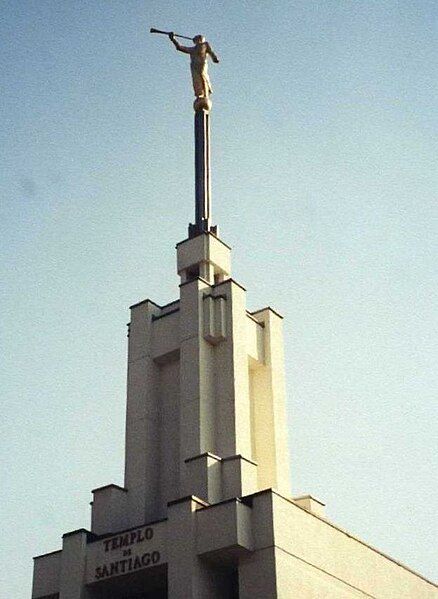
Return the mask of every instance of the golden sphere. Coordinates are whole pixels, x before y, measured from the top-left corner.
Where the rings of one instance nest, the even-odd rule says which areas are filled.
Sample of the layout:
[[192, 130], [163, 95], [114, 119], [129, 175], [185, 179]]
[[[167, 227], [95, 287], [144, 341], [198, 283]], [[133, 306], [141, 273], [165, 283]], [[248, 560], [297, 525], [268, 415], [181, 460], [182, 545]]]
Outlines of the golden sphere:
[[212, 103], [208, 97], [197, 97], [194, 102], [193, 106], [195, 111], [204, 110], [208, 111], [212, 108]]

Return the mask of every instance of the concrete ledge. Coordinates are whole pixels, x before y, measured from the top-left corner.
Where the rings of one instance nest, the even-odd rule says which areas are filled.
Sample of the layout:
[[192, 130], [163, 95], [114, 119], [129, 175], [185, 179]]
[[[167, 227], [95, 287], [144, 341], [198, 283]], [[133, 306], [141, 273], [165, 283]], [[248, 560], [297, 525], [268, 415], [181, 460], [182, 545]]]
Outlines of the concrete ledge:
[[153, 304], [156, 307], [163, 311], [167, 310], [169, 308], [174, 305], [178, 304], [180, 301], [179, 299], [175, 300], [164, 305], [160, 305], [148, 298], [140, 301], [128, 307], [131, 309], [135, 308], [147, 303]]
[[315, 498], [310, 495], [302, 495], [304, 496], [295, 497], [291, 499], [299, 506], [314, 514], [324, 517], [325, 516], [324, 512], [325, 504], [319, 500]]
[[260, 313], [265, 311], [269, 311], [276, 315], [278, 317], [282, 319], [284, 319], [284, 318], [280, 313], [269, 306], [268, 306], [252, 312], [249, 312], [250, 315], [253, 316]]
[[107, 485], [105, 485], [103, 486], [92, 490], [91, 492], [94, 493], [108, 489], [112, 488], [120, 490], [125, 492], [129, 492], [128, 491], [127, 489], [116, 484], [111, 483]]
[[236, 285], [243, 290], [246, 291], [246, 288], [242, 285], [233, 279], [231, 278], [229, 278], [214, 285], [214, 289], [216, 289], [221, 286], [227, 284], [234, 284]]
[[179, 284], [179, 286], [180, 288], [195, 282], [196, 281], [200, 281], [210, 287], [212, 287], [212, 285], [205, 279], [199, 276], [197, 277], [195, 277], [189, 280]]
[[169, 506], [175, 505], [191, 501], [195, 502], [204, 507], [208, 507], [210, 504], [197, 497], [192, 495], [188, 495], [169, 502], [166, 504]]
[[85, 533], [87, 536], [87, 541], [95, 536], [92, 532], [86, 529], [82, 528], [81, 528], [63, 534], [62, 537], [63, 539], [72, 536]]
[[253, 544], [251, 520], [251, 508], [243, 504], [237, 499], [231, 499], [196, 512], [197, 536], [197, 551], [199, 555], [213, 554], [220, 551], [220, 560], [227, 554], [235, 556], [243, 552], [253, 551]]
[[190, 462], [201, 458], [208, 457], [221, 461], [223, 459], [218, 456], [209, 452], [204, 452], [204, 453], [185, 459], [185, 463], [189, 463]]
[[[218, 241], [231, 251], [232, 248], [221, 239], [217, 236], [212, 233], [207, 232], [203, 232], [198, 235], [198, 236], [203, 235], [211, 235]], [[189, 241], [194, 238], [189, 237], [181, 241], [176, 244], [175, 248], [177, 248], [181, 245]]]
[[221, 459], [224, 461], [224, 462], [232, 460], [241, 459], [247, 462], [256, 466], [258, 465], [257, 462], [254, 461], [240, 454], [235, 454], [237, 455], [229, 456]]
[[62, 549], [58, 550], [57, 550], [43, 554], [36, 556], [33, 557], [33, 560], [35, 560], [48, 557], [49, 556], [59, 553], [62, 553]]
[[146, 299], [145, 299], [133, 304], [134, 305], [129, 306], [129, 309], [132, 309], [137, 307], [143, 304], [150, 303], [154, 305], [159, 308], [162, 308], [156, 303], [148, 298]]

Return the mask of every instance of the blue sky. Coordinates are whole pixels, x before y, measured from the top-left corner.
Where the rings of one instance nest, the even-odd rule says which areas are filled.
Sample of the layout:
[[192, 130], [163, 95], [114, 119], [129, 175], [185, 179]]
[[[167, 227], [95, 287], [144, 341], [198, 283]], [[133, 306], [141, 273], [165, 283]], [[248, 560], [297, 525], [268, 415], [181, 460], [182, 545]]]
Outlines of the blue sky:
[[90, 489], [123, 479], [127, 306], [146, 297], [165, 304], [178, 296], [174, 244], [184, 238], [194, 210], [191, 88], [187, 57], [177, 54], [165, 37], [148, 35], [151, 26], [188, 34], [205, 33], [222, 62], [210, 69], [214, 89], [212, 121], [213, 211], [223, 239], [233, 247], [233, 277], [247, 288], [250, 310], [270, 304], [284, 314], [293, 493], [311, 493], [327, 503], [327, 514], [334, 522], [429, 577], [436, 577], [436, 522], [437, 270], [437, 135], [436, 3], [431, 1], [205, 1], [1, 1], [0, 6], [1, 83], [0, 125], [1, 377], [2, 399], [2, 513], [4, 548], [0, 585], [8, 599], [20, 599], [31, 590], [32, 556], [59, 548], [62, 533], [89, 524]]

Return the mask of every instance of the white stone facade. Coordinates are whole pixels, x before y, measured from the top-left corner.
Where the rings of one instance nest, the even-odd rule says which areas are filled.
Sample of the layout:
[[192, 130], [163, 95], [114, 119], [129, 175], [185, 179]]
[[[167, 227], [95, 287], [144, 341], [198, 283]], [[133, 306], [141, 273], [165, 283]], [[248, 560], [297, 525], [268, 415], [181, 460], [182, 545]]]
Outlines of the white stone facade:
[[209, 232], [177, 244], [177, 266], [181, 281], [179, 299], [161, 308], [149, 299], [132, 306], [129, 326], [125, 487], [111, 485], [94, 490], [90, 531], [82, 529], [63, 535], [62, 550], [35, 558], [32, 599], [127, 599], [131, 598], [210, 599], [291, 599], [373, 597], [385, 599], [417, 599], [438, 597], [436, 586], [324, 519], [323, 504], [309, 495], [291, 500], [285, 410], [282, 317], [269, 307], [252, 313], [246, 311], [246, 289], [231, 279], [230, 248]]

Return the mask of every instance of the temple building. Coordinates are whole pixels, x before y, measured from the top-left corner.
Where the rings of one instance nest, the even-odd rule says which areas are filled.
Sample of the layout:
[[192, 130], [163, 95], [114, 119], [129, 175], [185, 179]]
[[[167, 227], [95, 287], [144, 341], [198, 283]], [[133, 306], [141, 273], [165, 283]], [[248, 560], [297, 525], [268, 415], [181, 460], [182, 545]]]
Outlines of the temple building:
[[210, 174], [210, 100], [197, 98], [195, 105], [195, 154], [196, 202], [195, 223], [189, 225], [188, 236], [176, 245], [177, 272], [180, 278], [179, 295], [163, 307], [148, 298], [131, 307], [128, 342], [128, 367], [124, 487], [112, 484], [92, 490], [91, 527], [64, 533], [61, 549], [35, 558], [32, 599], [307, 599], [368, 597], [386, 599], [422, 599], [438, 597], [436, 585], [327, 520], [322, 502], [310, 495], [292, 497], [290, 486], [285, 400], [282, 316], [269, 306], [248, 312], [245, 288], [232, 278], [231, 249], [211, 221]]

